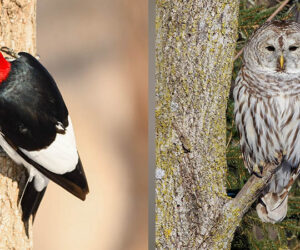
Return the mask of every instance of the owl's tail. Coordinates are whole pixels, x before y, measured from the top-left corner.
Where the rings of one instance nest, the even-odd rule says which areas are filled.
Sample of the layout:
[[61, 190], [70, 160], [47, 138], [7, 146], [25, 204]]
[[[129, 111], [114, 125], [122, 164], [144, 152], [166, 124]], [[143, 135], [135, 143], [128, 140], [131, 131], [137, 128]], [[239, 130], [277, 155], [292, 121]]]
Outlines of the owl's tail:
[[279, 168], [272, 178], [270, 182], [263, 192], [262, 196], [260, 197], [260, 201], [256, 207], [257, 212], [260, 219], [264, 222], [276, 223], [282, 221], [286, 217], [287, 211], [288, 193], [299, 174], [298, 168], [293, 167], [286, 161], [284, 161]]
[[256, 207], [257, 213], [259, 217], [263, 222], [276, 223], [281, 221], [286, 217], [287, 211], [287, 206], [288, 196], [287, 194], [282, 197], [279, 195], [275, 193], [268, 193], [263, 196], [262, 196], [260, 201], [257, 205]]

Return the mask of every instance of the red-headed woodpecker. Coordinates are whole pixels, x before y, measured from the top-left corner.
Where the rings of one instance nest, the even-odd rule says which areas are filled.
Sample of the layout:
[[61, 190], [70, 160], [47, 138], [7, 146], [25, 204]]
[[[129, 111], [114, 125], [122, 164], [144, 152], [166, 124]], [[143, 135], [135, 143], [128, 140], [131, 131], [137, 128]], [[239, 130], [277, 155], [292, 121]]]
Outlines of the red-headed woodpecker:
[[23, 221], [27, 223], [31, 215], [34, 217], [45, 192], [49, 179], [53, 181], [68, 191], [82, 200], [85, 200], [86, 195], [89, 191], [87, 182], [83, 168], [76, 148], [76, 144], [71, 120], [60, 92], [54, 80], [46, 69], [31, 55], [22, 51], [17, 55], [12, 52], [10, 54], [15, 56], [15, 60], [6, 60], [0, 52], [0, 145], [13, 161], [24, 166], [28, 170], [29, 176], [27, 184], [21, 198], [21, 205], [23, 213]]

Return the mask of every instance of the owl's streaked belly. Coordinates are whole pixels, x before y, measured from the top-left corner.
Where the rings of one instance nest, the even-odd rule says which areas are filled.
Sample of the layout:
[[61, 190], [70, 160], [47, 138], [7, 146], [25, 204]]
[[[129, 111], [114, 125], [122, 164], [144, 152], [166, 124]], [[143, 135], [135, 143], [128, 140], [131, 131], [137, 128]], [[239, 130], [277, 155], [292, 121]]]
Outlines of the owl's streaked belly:
[[[300, 130], [300, 102], [298, 97], [286, 97], [283, 95], [273, 96], [269, 98], [265, 97], [261, 97], [251, 96], [245, 87], [238, 86], [234, 89], [235, 107], [235, 119], [240, 135], [240, 141], [244, 154], [244, 158], [249, 167], [264, 162], [275, 162], [279, 152], [283, 153], [287, 161], [295, 167], [300, 161], [300, 138], [299, 134]], [[240, 94], [237, 96], [237, 88], [240, 87]]]
[[281, 94], [280, 96], [271, 98], [271, 107], [274, 113], [276, 108], [277, 110], [278, 116], [273, 118], [270, 114], [269, 118], [274, 124], [275, 132], [277, 132], [280, 139], [277, 143], [281, 144], [280, 145], [280, 149], [283, 153], [285, 155], [285, 159], [293, 165], [298, 165], [300, 158], [300, 138], [299, 134], [300, 124], [300, 100], [296, 97], [285, 97]]

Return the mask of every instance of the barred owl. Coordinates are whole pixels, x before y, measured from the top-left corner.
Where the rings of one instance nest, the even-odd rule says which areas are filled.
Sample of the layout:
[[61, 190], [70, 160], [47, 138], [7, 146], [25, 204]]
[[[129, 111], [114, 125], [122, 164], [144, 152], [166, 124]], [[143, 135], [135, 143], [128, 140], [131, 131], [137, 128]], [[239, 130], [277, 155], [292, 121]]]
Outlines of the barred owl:
[[[235, 120], [240, 136], [240, 142], [245, 165], [251, 173], [260, 174], [266, 163], [274, 163], [278, 165], [275, 173], [262, 194], [256, 209], [261, 221], [274, 223], [282, 221], [287, 213], [288, 192], [299, 174], [300, 152], [300, 24], [289, 21], [275, 21], [266, 23], [253, 34], [244, 50], [243, 65], [237, 77], [233, 93], [235, 101]], [[278, 155], [284, 156], [279, 163]]]

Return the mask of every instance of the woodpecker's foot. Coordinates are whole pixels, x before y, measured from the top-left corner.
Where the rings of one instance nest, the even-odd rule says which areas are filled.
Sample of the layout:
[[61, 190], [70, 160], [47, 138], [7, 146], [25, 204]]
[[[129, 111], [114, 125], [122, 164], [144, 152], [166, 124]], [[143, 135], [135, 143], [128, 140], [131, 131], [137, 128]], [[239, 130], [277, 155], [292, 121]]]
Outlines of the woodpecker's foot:
[[17, 58], [21, 57], [20, 56], [10, 48], [9, 48], [5, 46], [4, 46], [0, 48], [0, 52], [1, 51], [12, 57]]

